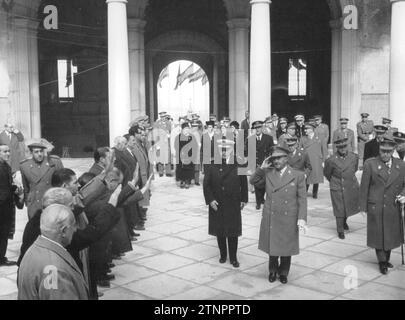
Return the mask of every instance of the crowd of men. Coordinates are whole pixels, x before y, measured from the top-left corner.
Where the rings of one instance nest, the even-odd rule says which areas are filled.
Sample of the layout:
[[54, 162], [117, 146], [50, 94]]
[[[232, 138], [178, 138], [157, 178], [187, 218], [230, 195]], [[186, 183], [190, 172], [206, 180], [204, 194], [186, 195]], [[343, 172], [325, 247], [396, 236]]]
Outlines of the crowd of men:
[[[275, 114], [261, 121], [251, 122], [247, 111], [241, 125], [225, 116], [220, 122], [213, 114], [204, 126], [196, 113], [180, 118], [176, 127], [167, 112], [161, 112], [157, 121], [152, 126], [147, 115], [136, 118], [131, 124], [128, 133], [116, 138], [112, 147], [98, 147], [94, 153], [94, 165], [78, 178], [74, 171], [64, 167], [60, 158], [47, 152], [47, 146], [39, 141], [28, 145], [31, 156], [21, 161], [17, 158], [23, 136], [8, 123], [0, 137], [0, 266], [8, 266], [16, 264], [6, 258], [7, 243], [13, 228], [15, 209], [26, 206], [29, 220], [24, 230], [18, 267], [18, 299], [98, 299], [97, 286], [108, 287], [113, 279], [114, 261], [133, 249], [132, 245], [144, 229], [151, 198], [150, 187], [155, 168], [159, 175], [173, 176], [173, 171], [179, 188], [189, 189], [193, 180], [195, 185], [200, 185], [200, 174], [204, 174], [203, 191], [208, 210], [209, 234], [217, 237], [221, 263], [225, 263], [229, 252], [230, 263], [236, 268], [240, 267], [237, 257], [238, 238], [242, 233], [242, 212], [248, 201], [248, 189], [255, 193], [256, 209], [263, 211], [259, 237], [259, 249], [269, 254], [269, 281], [287, 284], [292, 256], [299, 254], [299, 231], [306, 232], [307, 210], [307, 192], [312, 184], [312, 198], [318, 199], [319, 184], [328, 179], [338, 237], [343, 240], [349, 227], [347, 219], [357, 213], [367, 214], [367, 245], [375, 249], [381, 273], [385, 274], [393, 267], [390, 261], [391, 250], [403, 244], [404, 239], [400, 208], [405, 201], [405, 135], [390, 126], [391, 120], [384, 118], [382, 125], [374, 125], [367, 114], [362, 114], [362, 121], [357, 124], [358, 155], [354, 153], [356, 149], [354, 132], [348, 128], [349, 118], [340, 118], [340, 126], [332, 135], [332, 150], [328, 150], [329, 128], [318, 114], [306, 122], [303, 114], [296, 115], [292, 122]], [[364, 168], [360, 185], [356, 177], [359, 167]], [[14, 179], [17, 170], [21, 173], [21, 186]], [[243, 162], [252, 155], [253, 150], [253, 164]], [[243, 146], [243, 153], [237, 151], [240, 140]], [[240, 168], [247, 169], [241, 174]]]

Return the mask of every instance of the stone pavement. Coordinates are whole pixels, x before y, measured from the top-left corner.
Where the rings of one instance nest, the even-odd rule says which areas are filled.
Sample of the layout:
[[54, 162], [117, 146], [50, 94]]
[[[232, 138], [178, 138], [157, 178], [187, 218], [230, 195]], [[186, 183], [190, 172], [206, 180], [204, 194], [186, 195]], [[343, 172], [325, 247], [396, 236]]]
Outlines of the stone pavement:
[[[337, 238], [327, 183], [321, 186], [318, 201], [308, 197], [308, 234], [300, 236], [301, 255], [293, 257], [288, 285], [283, 285], [278, 282], [272, 284], [268, 283], [268, 256], [257, 249], [261, 213], [255, 210], [254, 195], [250, 193], [250, 202], [243, 212], [243, 235], [239, 240], [238, 258], [240, 262], [240, 269], [234, 269], [229, 263], [222, 265], [218, 263], [219, 255], [215, 238], [208, 235], [207, 208], [204, 203], [202, 188], [195, 186], [188, 190], [179, 189], [175, 185], [173, 178], [157, 177], [152, 188], [153, 195], [145, 231], [141, 232], [141, 236], [133, 244], [134, 250], [120, 260], [114, 261], [117, 266], [112, 270], [116, 277], [109, 289], [101, 289], [104, 295], [101, 299], [139, 300], [146, 299], [201, 299], [205, 300], [266, 299], [405, 299], [405, 268], [401, 266], [400, 250], [395, 250], [392, 255], [393, 269], [385, 276], [379, 273], [374, 251], [366, 247], [366, 219], [359, 215], [349, 218], [350, 232], [346, 234], [346, 241]], [[0, 272], [0, 299], [15, 299], [17, 295], [16, 280], [16, 267], [1, 267]], [[26, 221], [26, 210], [18, 212], [16, 237], [9, 245], [8, 257], [15, 260], [19, 253], [21, 237]], [[79, 174], [84, 172], [90, 167], [91, 161], [87, 160], [64, 160], [65, 166], [72, 168]], [[350, 275], [357, 276], [357, 280], [351, 280]], [[357, 282], [357, 289], [349, 289]]]

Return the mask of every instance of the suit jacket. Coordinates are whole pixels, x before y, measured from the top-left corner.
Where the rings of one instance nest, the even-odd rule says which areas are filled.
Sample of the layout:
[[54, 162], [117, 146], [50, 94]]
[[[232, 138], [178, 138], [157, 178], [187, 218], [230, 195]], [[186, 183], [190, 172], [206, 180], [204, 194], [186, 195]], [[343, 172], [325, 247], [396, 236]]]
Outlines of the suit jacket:
[[22, 260], [18, 274], [18, 300], [88, 300], [88, 289], [82, 273], [76, 263], [68, 252], [60, 246], [43, 237], [39, 237], [30, 248]]
[[379, 144], [376, 138], [366, 143], [364, 149], [364, 161], [366, 161], [368, 159], [377, 157], [379, 154]]
[[[205, 173], [203, 185], [203, 190], [206, 203], [209, 207], [209, 235], [227, 237], [236, 237], [242, 235], [242, 225], [240, 204], [248, 202], [248, 196], [247, 177], [243, 175], [238, 175], [238, 167], [235, 159], [233, 164], [211, 164], [205, 166]], [[218, 211], [214, 211], [209, 204], [215, 200], [218, 202]]]
[[51, 188], [51, 179], [54, 172], [59, 169], [63, 168], [63, 165], [59, 157], [52, 155], [51, 156], [45, 157], [42, 163], [38, 164], [31, 158], [25, 160], [21, 162], [20, 167], [23, 185], [24, 189], [25, 201], [28, 211], [29, 218], [33, 217], [37, 210], [42, 208], [42, 199], [45, 192]]
[[[333, 141], [339, 140], [347, 138], [348, 140], [348, 149], [350, 152], [354, 152], [355, 150], [355, 140], [354, 131], [350, 129], [342, 130], [343, 129], [338, 129], [334, 131], [333, 136]], [[333, 143], [333, 150], [334, 154], [337, 152], [336, 147]]]
[[[5, 161], [0, 159], [0, 228], [3, 229], [3, 228], [8, 229], [10, 226], [11, 221], [13, 217], [14, 207], [14, 191], [13, 189], [11, 167]], [[5, 230], [7, 234], [9, 231]]]
[[9, 146], [10, 150], [10, 165], [13, 173], [19, 170], [20, 162], [21, 160], [25, 158], [23, 142], [24, 141], [24, 137], [22, 133], [18, 132], [17, 134], [13, 133], [11, 133], [11, 140], [8, 135], [4, 130], [0, 134], [0, 144], [4, 144]]
[[334, 214], [337, 217], [343, 218], [352, 216], [360, 211], [359, 204], [359, 184], [356, 175], [355, 175], [358, 169], [358, 162], [359, 158], [357, 154], [350, 152], [344, 159], [337, 154], [326, 160], [324, 168], [324, 175], [330, 183], [330, 191]]
[[263, 133], [262, 135], [261, 142], [257, 141], [257, 135], [251, 135], [248, 139], [253, 140], [251, 139], [255, 139], [256, 143], [256, 164], [257, 166], [261, 166], [264, 160], [270, 155], [272, 147], [274, 146], [274, 142], [272, 137], [269, 135]]
[[265, 188], [266, 192], [266, 198], [262, 214], [259, 238], [259, 249], [273, 256], [290, 256], [299, 254], [299, 232], [297, 224], [298, 219], [307, 220], [307, 198], [306, 185], [304, 173], [287, 166], [282, 178], [274, 168], [264, 170], [259, 167], [250, 179], [250, 183], [259, 188]]
[[388, 173], [388, 168], [379, 156], [376, 158], [371, 158], [364, 163], [363, 172], [360, 189], [360, 211], [367, 212], [367, 244], [370, 248], [389, 250], [399, 247], [403, 240], [400, 229], [401, 224], [399, 207], [395, 200], [398, 195], [405, 195], [405, 163], [398, 159], [392, 158], [391, 174]]

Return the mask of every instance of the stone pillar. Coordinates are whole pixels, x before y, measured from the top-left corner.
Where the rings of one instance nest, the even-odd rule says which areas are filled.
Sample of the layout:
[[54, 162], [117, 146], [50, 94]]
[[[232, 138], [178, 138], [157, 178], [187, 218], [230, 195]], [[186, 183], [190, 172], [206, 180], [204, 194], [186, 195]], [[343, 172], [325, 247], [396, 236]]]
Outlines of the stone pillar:
[[145, 88], [145, 62], [144, 29], [147, 21], [135, 18], [128, 18], [129, 49], [130, 82], [131, 112], [131, 120], [132, 120], [141, 115], [145, 114], [145, 97], [146, 93]]
[[227, 22], [229, 38], [229, 115], [233, 120], [242, 121], [245, 111], [248, 110], [249, 98], [249, 29], [250, 23], [249, 19], [232, 19]]
[[[342, 42], [341, 19], [330, 21], [330, 23], [332, 34], [332, 41], [331, 51], [332, 49], [331, 62], [331, 135], [338, 127], [338, 123], [341, 116], [341, 70], [342, 54], [341, 50]], [[352, 123], [356, 119], [350, 119]]]
[[264, 120], [266, 116], [271, 115], [271, 44], [270, 21], [270, 0], [252, 0], [251, 3], [252, 12], [251, 17], [251, 32], [250, 67], [250, 118], [252, 122], [259, 120]]
[[109, 127], [110, 145], [113, 145], [114, 137], [121, 136], [127, 132], [131, 116], [130, 99], [129, 55], [128, 42], [128, 38], [126, 0], [107, 0], [108, 10], [108, 72], [109, 94]]
[[390, 70], [390, 118], [393, 119], [393, 126], [398, 128], [402, 133], [405, 128], [404, 106], [405, 96], [405, 64], [404, 60], [405, 54], [405, 0], [391, 0], [392, 6], [391, 33], [391, 47]]
[[222, 120], [220, 119], [219, 110], [219, 95], [218, 97], [219, 91], [219, 77], [218, 72], [219, 74], [219, 68], [218, 57], [214, 55], [213, 68], [213, 79], [212, 83], [213, 89], [212, 88], [213, 96], [213, 108], [214, 114], [216, 114], [218, 118], [218, 120]]

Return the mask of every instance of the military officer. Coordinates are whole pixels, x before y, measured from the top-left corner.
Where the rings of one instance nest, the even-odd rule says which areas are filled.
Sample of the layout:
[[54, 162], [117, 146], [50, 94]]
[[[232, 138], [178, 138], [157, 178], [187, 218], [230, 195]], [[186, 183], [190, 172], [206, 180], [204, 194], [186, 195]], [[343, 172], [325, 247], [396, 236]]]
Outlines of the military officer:
[[291, 264], [291, 256], [299, 254], [299, 230], [305, 230], [306, 226], [307, 212], [307, 201], [305, 181], [305, 176], [303, 172], [291, 168], [287, 163], [288, 150], [278, 146], [273, 148], [271, 156], [263, 161], [262, 165], [256, 171], [249, 182], [260, 188], [265, 188], [267, 196], [262, 216], [259, 239], [259, 250], [263, 251], [269, 255], [269, 282], [275, 282], [278, 274], [281, 283], [286, 284]]
[[398, 159], [404, 160], [405, 152], [405, 133], [399, 132], [395, 132], [393, 135], [393, 137], [395, 141], [397, 144], [396, 150], [394, 152], [393, 156]]
[[[250, 140], [255, 139], [256, 147], [256, 167], [259, 167], [263, 163], [264, 159], [270, 155], [271, 149], [274, 145], [274, 142], [272, 137], [263, 133], [263, 121], [256, 121], [252, 124], [252, 128], [257, 132], [248, 138], [248, 143], [255, 143]], [[264, 204], [264, 198], [265, 188], [255, 187], [256, 207], [257, 210], [260, 210], [262, 204]]]
[[350, 230], [347, 222], [347, 218], [360, 212], [359, 201], [359, 184], [355, 174], [358, 169], [358, 155], [348, 150], [348, 138], [342, 138], [344, 139], [335, 140], [334, 144], [337, 149], [337, 153], [325, 161], [324, 174], [326, 178], [330, 183], [330, 191], [334, 215], [336, 218], [337, 231], [339, 239], [345, 239], [344, 230]]
[[250, 117], [249, 111], [245, 111], [245, 118], [241, 123], [241, 129], [245, 131], [244, 132], [245, 141], [249, 135], [250, 127], [250, 122], [249, 115]]
[[295, 116], [296, 126], [296, 135], [300, 141], [301, 137], [302, 137], [306, 135], [305, 130], [305, 124], [304, 126], [305, 119], [304, 115], [300, 114], [299, 114]]
[[287, 133], [287, 128], [288, 122], [287, 118], [283, 118], [285, 117], [281, 118], [280, 117], [279, 123], [279, 127], [278, 127], [276, 132], [277, 140], [283, 135]]
[[384, 140], [384, 136], [385, 136], [387, 132], [387, 128], [385, 126], [381, 125], [377, 125], [373, 127], [376, 134], [376, 137], [365, 144], [364, 151], [364, 162], [368, 159], [373, 157], [377, 157], [379, 154], [379, 143]]
[[160, 161], [157, 165], [157, 169], [160, 177], [164, 176], [164, 171], [167, 177], [172, 177], [171, 158], [170, 138], [172, 127], [172, 123], [169, 119], [167, 112], [161, 111], [163, 112], [159, 112], [160, 119], [157, 120], [154, 127], [162, 130], [167, 133], [167, 140], [163, 143], [161, 144], [165, 145], [167, 144], [168, 155], [167, 162], [168, 163], [160, 163]]
[[63, 165], [59, 157], [55, 155], [45, 155], [46, 146], [41, 143], [31, 143], [28, 147], [32, 155], [32, 157], [22, 161], [20, 164], [20, 168], [24, 190], [25, 199], [25, 203], [27, 207], [29, 219], [32, 218], [36, 211], [42, 207], [42, 197], [47, 190], [51, 188], [51, 177], [55, 171], [63, 168]]
[[277, 127], [274, 127], [273, 123], [274, 119], [271, 117], [267, 117], [264, 122], [263, 131], [262, 129], [263, 134], [271, 136], [273, 140], [274, 144], [277, 144]]
[[362, 113], [361, 115], [362, 119], [361, 121], [357, 123], [358, 146], [358, 149], [360, 164], [359, 166], [361, 170], [365, 160], [364, 157], [364, 152], [365, 144], [369, 141], [373, 139], [374, 125], [373, 121], [372, 120], [368, 120], [369, 114], [367, 113]]
[[[340, 118], [340, 128], [335, 130], [333, 134], [333, 141], [341, 140], [344, 139], [348, 139], [347, 144], [347, 148], [349, 152], [354, 152], [355, 150], [355, 144], [354, 131], [348, 128], [348, 124], [349, 120], [348, 118]], [[337, 151], [336, 146], [337, 145], [333, 144], [333, 149], [334, 155]]]
[[308, 155], [303, 148], [299, 148], [298, 145], [298, 141], [297, 137], [292, 137], [294, 138], [288, 138], [286, 142], [289, 151], [288, 158], [288, 165], [294, 169], [300, 171], [304, 172], [306, 177], [309, 177], [310, 173], [312, 169], [309, 157]]
[[314, 199], [318, 198], [319, 183], [324, 183], [323, 170], [323, 164], [327, 157], [327, 151], [321, 138], [320, 138], [314, 133], [315, 128], [315, 124], [311, 122], [305, 124], [305, 128], [306, 136], [303, 136], [300, 141], [300, 148], [303, 148], [305, 150], [309, 157], [312, 169], [310, 173], [309, 177], [307, 177], [307, 190], [312, 183], [313, 185], [313, 190], [312, 194]]
[[242, 221], [241, 212], [248, 201], [248, 196], [247, 179], [245, 175], [239, 175], [237, 162], [235, 158], [234, 148], [235, 144], [234, 140], [220, 139], [217, 143], [222, 160], [221, 164], [212, 164], [206, 165], [203, 186], [204, 195], [206, 203], [209, 207], [209, 234], [217, 237], [218, 246], [220, 251], [220, 264], [226, 263], [227, 257], [227, 241], [228, 245], [230, 262], [236, 269], [240, 266], [237, 257], [238, 237], [242, 235]]
[[321, 115], [315, 115], [314, 118], [314, 122], [316, 126], [315, 130], [315, 134], [319, 136], [322, 140], [324, 145], [324, 149], [327, 150], [328, 148], [329, 136], [330, 138], [329, 126], [321, 121], [323, 121], [323, 116]]
[[399, 247], [403, 241], [400, 228], [401, 225], [400, 212], [397, 202], [405, 203], [405, 163], [398, 159], [392, 158], [396, 144], [394, 140], [387, 137], [379, 145], [380, 152], [378, 156], [367, 160], [364, 164], [364, 169], [361, 182], [360, 191], [360, 210], [363, 215], [367, 213], [367, 243], [368, 247], [375, 248], [381, 274], [387, 274], [389, 268], [393, 267], [390, 261], [391, 250]]
[[285, 148], [288, 148], [288, 146], [286, 142], [287, 140], [288, 139], [296, 137], [296, 127], [295, 123], [291, 123], [287, 125], [287, 132], [279, 137], [278, 141], [278, 145]]

